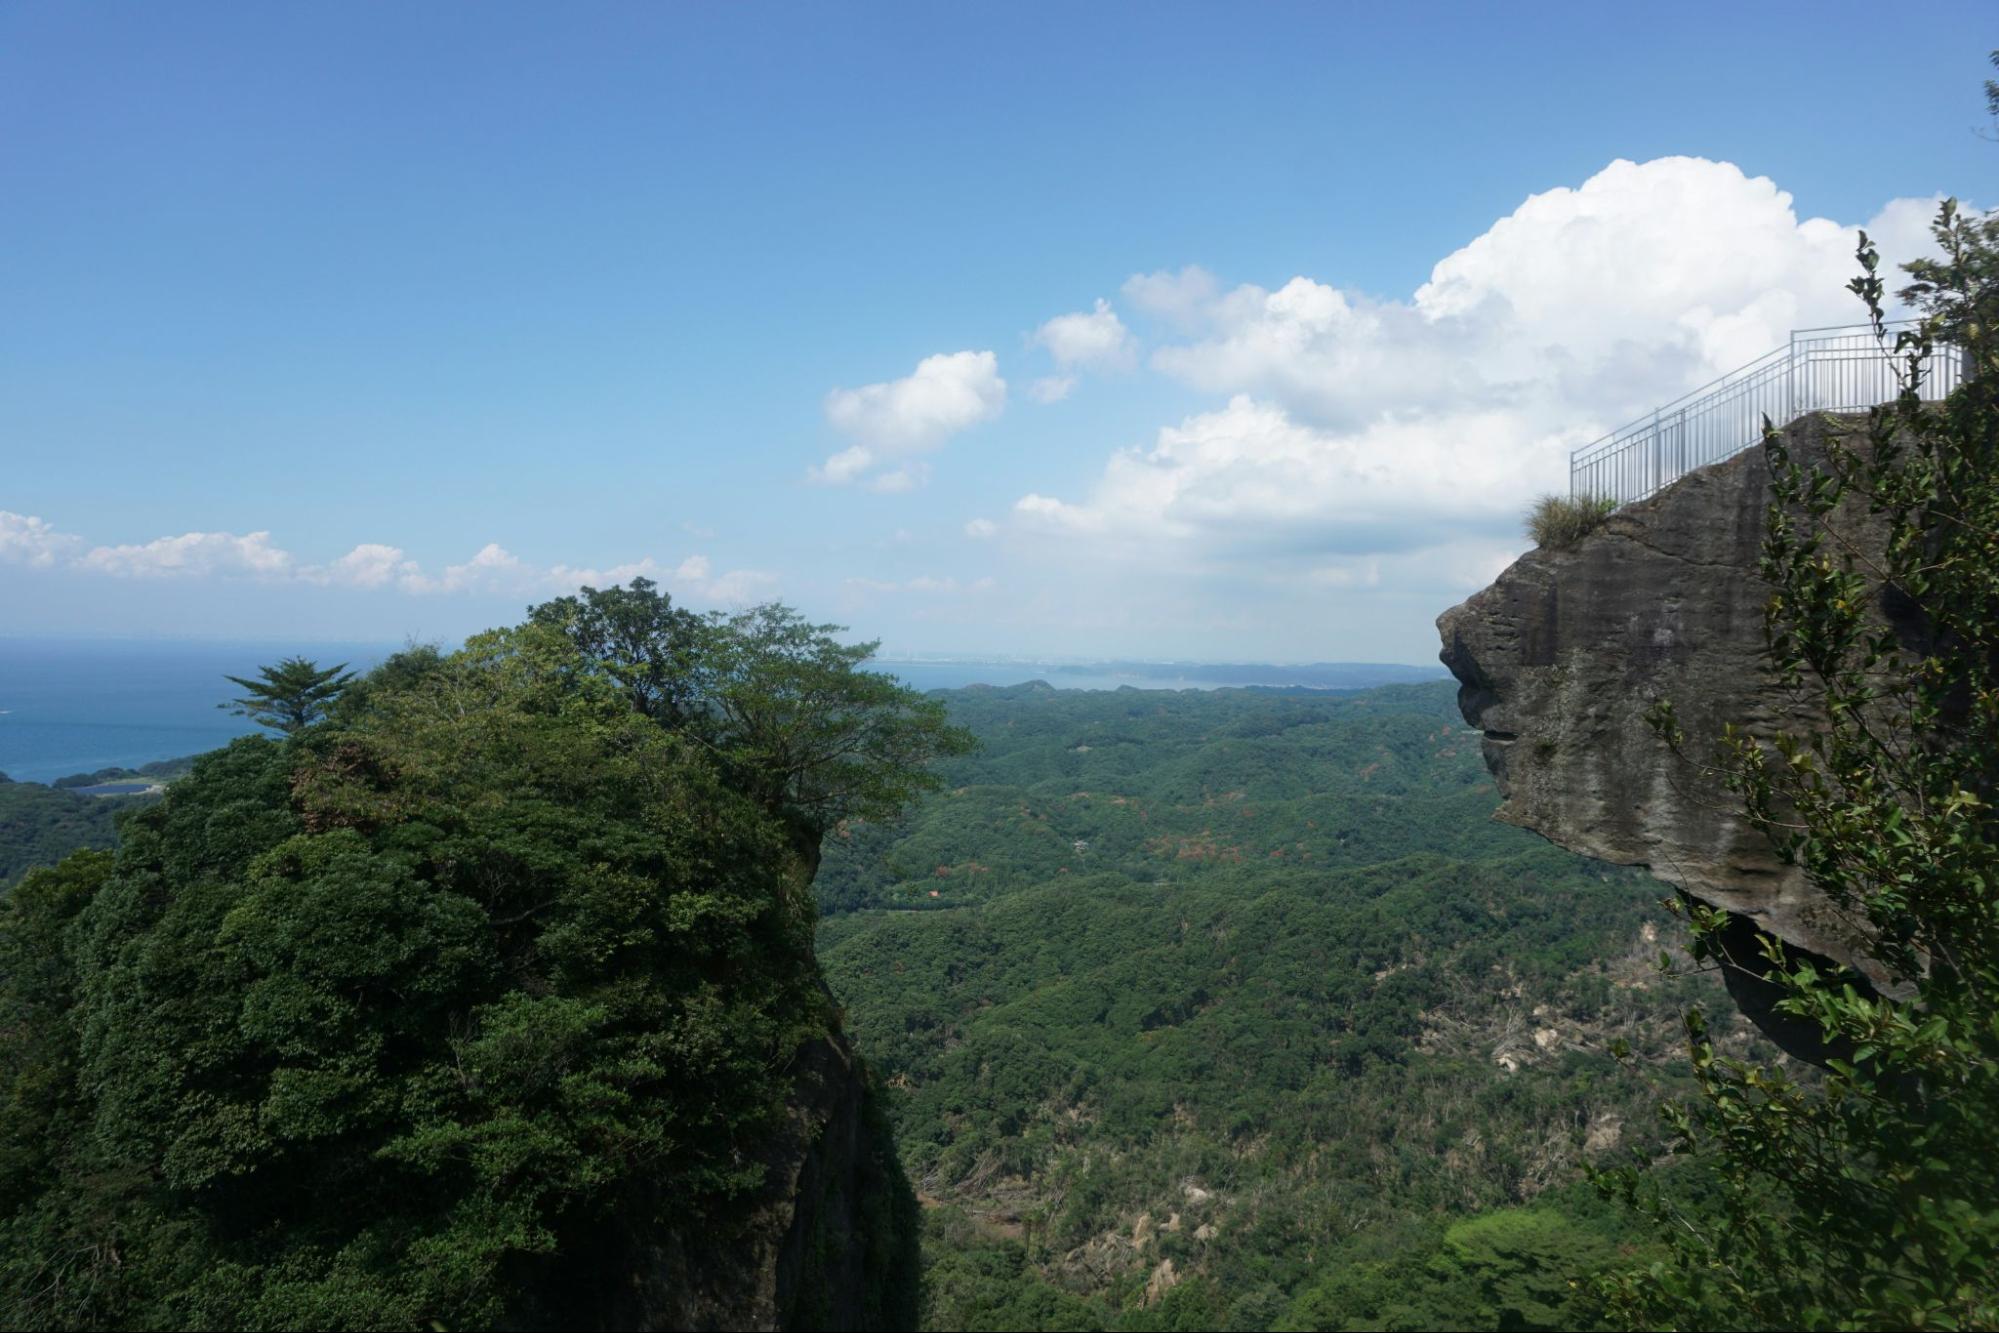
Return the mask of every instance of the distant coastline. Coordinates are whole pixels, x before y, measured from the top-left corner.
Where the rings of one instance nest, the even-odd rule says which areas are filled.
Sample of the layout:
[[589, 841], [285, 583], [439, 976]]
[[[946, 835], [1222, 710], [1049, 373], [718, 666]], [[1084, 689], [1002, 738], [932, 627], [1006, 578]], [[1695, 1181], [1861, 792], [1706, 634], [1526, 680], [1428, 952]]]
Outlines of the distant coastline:
[[[258, 728], [218, 707], [232, 693], [226, 675], [248, 675], [286, 651], [284, 645], [267, 643], [0, 637], [0, 771], [16, 781], [47, 783], [69, 776], [112, 770], [142, 770], [147, 764], [207, 752]], [[1134, 688], [1171, 690], [1246, 687], [1348, 690], [1443, 679], [1443, 668], [1374, 663], [1232, 664], [1124, 659], [1092, 660], [1056, 655], [1040, 660], [959, 657], [914, 653], [886, 655], [869, 663], [918, 690], [1016, 686], [1038, 679], [1060, 689], [1099, 690]], [[298, 649], [324, 663], [345, 662], [364, 671], [398, 649], [393, 644], [310, 644]]]
[[972, 685], [1011, 686], [1039, 679], [1063, 689], [1107, 690], [1128, 687], [1148, 689], [1205, 689], [1252, 687], [1354, 690], [1389, 684], [1419, 683], [1447, 678], [1443, 667], [1376, 663], [1238, 664], [1131, 660], [989, 660], [886, 656], [872, 660], [869, 666], [894, 675], [915, 689], [959, 688]]

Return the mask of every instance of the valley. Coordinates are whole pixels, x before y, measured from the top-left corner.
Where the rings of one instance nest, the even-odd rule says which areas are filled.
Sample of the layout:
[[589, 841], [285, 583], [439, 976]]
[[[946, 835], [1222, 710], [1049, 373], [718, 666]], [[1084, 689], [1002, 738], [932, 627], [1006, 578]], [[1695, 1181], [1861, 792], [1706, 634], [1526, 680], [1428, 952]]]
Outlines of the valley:
[[[1679, 939], [1655, 880], [1576, 857], [1489, 818], [1498, 799], [1446, 684], [1393, 686], [1346, 694], [1249, 690], [1079, 692], [1034, 685], [938, 693], [981, 748], [940, 764], [945, 786], [892, 826], [850, 824], [831, 835], [818, 878], [820, 959], [858, 1045], [889, 1087], [904, 1164], [925, 1205], [928, 1318], [932, 1328], [1421, 1327], [1483, 1311], [1487, 1327], [1586, 1323], [1566, 1275], [1633, 1255], [1642, 1238], [1583, 1181], [1585, 1167], [1657, 1148], [1659, 1098], [1688, 1091], [1680, 1013], [1704, 1003], [1732, 1049], [1774, 1054], [1681, 954], [1661, 973], [1661, 942]], [[1535, 1297], [1532, 1273], [1553, 1265], [1563, 1281]]]

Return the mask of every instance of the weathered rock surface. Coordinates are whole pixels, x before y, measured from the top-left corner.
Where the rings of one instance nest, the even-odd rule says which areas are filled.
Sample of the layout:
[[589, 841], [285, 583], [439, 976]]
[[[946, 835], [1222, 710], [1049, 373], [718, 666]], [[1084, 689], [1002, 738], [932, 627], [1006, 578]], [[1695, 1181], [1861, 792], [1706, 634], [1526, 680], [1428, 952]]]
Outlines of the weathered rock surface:
[[[1468, 722], [1485, 731], [1484, 754], [1505, 798], [1497, 816], [1587, 856], [1648, 868], [1660, 879], [1802, 949], [1850, 963], [1864, 962], [1861, 942], [1739, 812], [1739, 805], [1691, 759], [1710, 756], [1726, 722], [1763, 734], [1799, 725], [1797, 703], [1772, 679], [1763, 662], [1767, 586], [1757, 573], [1771, 473], [1765, 451], [1760, 447], [1686, 477], [1649, 500], [1626, 507], [1570, 549], [1529, 551], [1487, 588], [1439, 618], [1443, 660], [1460, 682], [1460, 707]], [[1857, 430], [1857, 419], [1813, 415], [1785, 431], [1793, 454], [1802, 460], [1823, 452], [1827, 432]], [[1688, 735], [1687, 759], [1677, 759], [1647, 725], [1646, 712], [1660, 699], [1670, 699]], [[1845, 514], [1841, 525], [1863, 544], [1875, 533], [1861, 515]]]
[[793, 1059], [796, 1083], [784, 1130], [771, 1139], [764, 1155], [764, 1185], [742, 1219], [705, 1233], [669, 1235], [644, 1259], [629, 1291], [607, 1303], [605, 1327], [640, 1329], [858, 1329], [911, 1327], [915, 1318], [917, 1220], [915, 1200], [895, 1158], [891, 1131], [845, 1039], [836, 1033], [807, 1042]]
[[[834, 1017], [838, 1005], [822, 979], [818, 985], [829, 1017], [827, 1031], [804, 1042], [789, 1060], [793, 1083], [782, 1124], [762, 1146], [762, 1185], [734, 1216], [713, 1218], [700, 1229], [661, 1234], [636, 1261], [615, 1265], [624, 1277], [594, 1311], [594, 1326], [606, 1329], [685, 1330], [898, 1329], [914, 1327], [917, 1316], [920, 1217], [916, 1198], [901, 1168], [881, 1096]], [[816, 831], [794, 829], [795, 889], [808, 902], [822, 853]]]

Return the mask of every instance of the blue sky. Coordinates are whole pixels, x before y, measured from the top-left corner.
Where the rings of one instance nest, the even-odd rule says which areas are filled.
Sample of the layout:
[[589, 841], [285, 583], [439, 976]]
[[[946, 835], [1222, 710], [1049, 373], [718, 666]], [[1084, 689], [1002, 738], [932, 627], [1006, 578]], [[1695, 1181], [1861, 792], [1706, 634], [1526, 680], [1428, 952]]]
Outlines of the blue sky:
[[698, 606], [778, 597], [907, 651], [1427, 661], [1434, 617], [1517, 554], [1524, 502], [1563, 483], [1566, 450], [1807, 324], [1843, 320], [1853, 225], [1908, 254], [1938, 193], [1989, 203], [1999, 146], [1980, 136], [1990, 7], [1942, 3], [1892, 25], [1877, 6], [1141, 6], [4, 6], [0, 21], [0, 632], [346, 639], [461, 636], [579, 580], [649, 572]]

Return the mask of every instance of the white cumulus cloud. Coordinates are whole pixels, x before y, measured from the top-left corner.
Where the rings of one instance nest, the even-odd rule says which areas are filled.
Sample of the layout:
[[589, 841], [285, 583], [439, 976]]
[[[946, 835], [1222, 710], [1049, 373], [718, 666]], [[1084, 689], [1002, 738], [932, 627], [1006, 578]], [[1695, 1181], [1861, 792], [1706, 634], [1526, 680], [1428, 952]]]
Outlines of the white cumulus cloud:
[[1046, 349], [1058, 367], [1065, 371], [1075, 368], [1102, 371], [1131, 369], [1136, 363], [1136, 344], [1129, 331], [1106, 300], [1096, 299], [1092, 311], [1067, 313], [1050, 319], [1039, 327], [1030, 341]]
[[49, 568], [66, 559], [83, 544], [80, 538], [60, 531], [40, 517], [0, 510], [0, 561], [23, 564], [36, 568]]
[[938, 448], [954, 434], [999, 415], [1005, 407], [1007, 385], [999, 375], [996, 356], [992, 351], [964, 351], [925, 357], [907, 377], [853, 389], [837, 388], [828, 393], [823, 407], [829, 424], [856, 443], [829, 458], [812, 475], [826, 484], [843, 484], [875, 476], [879, 490], [907, 489], [923, 479], [920, 469], [901, 461]]
[[[1853, 269], [1857, 227], [1797, 216], [1790, 195], [1728, 163], [1676, 156], [1643, 163], [1616, 161], [1581, 184], [1538, 193], [1437, 266], [1409, 300], [1378, 300], [1300, 275], [1274, 291], [1247, 284], [1199, 303], [1197, 337], [1154, 352], [1154, 368], [1205, 391], [1256, 393], [1319, 425], [1349, 429], [1383, 414], [1508, 405], [1609, 425], [1722, 374], [1784, 342], [1792, 329], [1860, 320], [1860, 307], [1843, 288]], [[1906, 259], [1925, 246], [1923, 222], [1935, 201], [1897, 199], [1867, 224], [1890, 259]]]
[[310, 581], [368, 589], [382, 587], [400, 578], [414, 575], [418, 569], [416, 562], [409, 560], [400, 548], [378, 543], [362, 543], [324, 568], [304, 571], [302, 575]]
[[[1160, 430], [1153, 445], [1114, 453], [1088, 498], [1079, 504], [1033, 493], [1016, 502], [1016, 515], [1031, 527], [1053, 533], [1084, 534], [1127, 540], [1135, 550], [1156, 542], [1199, 543], [1209, 554], [1249, 558], [1394, 551], [1439, 542], [1485, 519], [1497, 496], [1509, 514], [1530, 497], [1532, 481], [1511, 465], [1519, 450], [1537, 442], [1518, 438], [1519, 423], [1500, 412], [1462, 414], [1453, 421], [1459, 434], [1435, 431], [1430, 422], [1385, 420], [1359, 432], [1335, 432], [1300, 423], [1277, 405], [1238, 394], [1223, 407]], [[1464, 437], [1489, 439], [1495, 447], [1460, 458], [1456, 441]]]
[[[1185, 331], [1150, 357], [1155, 370], [1226, 401], [1160, 430], [1150, 445], [1116, 450], [1083, 496], [1024, 495], [1015, 506], [1014, 523], [1154, 566], [1178, 558], [1188, 569], [1239, 568], [1347, 589], [1414, 577], [1464, 587], [1519, 547], [1518, 516], [1535, 493], [1566, 489], [1568, 451], [1784, 342], [1793, 328], [1859, 322], [1864, 312], [1843, 286], [1853, 272], [1857, 226], [1798, 216], [1788, 193], [1727, 163], [1678, 157], [1611, 164], [1578, 186], [1540, 192], [1434, 267], [1430, 279], [1406, 300], [1372, 298], [1302, 274], [1273, 290], [1246, 284], [1227, 291], [1200, 268], [1132, 277], [1122, 289], [1129, 304]], [[1893, 200], [1865, 225], [1890, 264], [1923, 253], [1935, 200]]]
[[40, 518], [0, 510], [0, 562], [122, 578], [239, 578], [366, 590], [396, 589], [406, 594], [540, 596], [573, 592], [583, 586], [608, 587], [644, 576], [670, 589], [676, 596], [716, 604], [737, 604], [767, 595], [779, 582], [775, 573], [739, 568], [716, 574], [708, 557], [697, 553], [669, 566], [649, 557], [603, 568], [556, 564], [544, 567], [522, 559], [497, 543], [488, 543], [469, 558], [432, 574], [397, 545], [363, 542], [327, 564], [306, 564], [273, 543], [269, 531], [246, 534], [191, 532], [141, 543], [91, 546]]
[[152, 577], [242, 575], [281, 580], [296, 572], [292, 555], [273, 545], [268, 531], [245, 534], [192, 532], [139, 544], [93, 547], [76, 561], [87, 570], [125, 577]]
[[465, 562], [446, 566], [440, 575], [432, 576], [415, 571], [405, 574], [400, 582], [404, 590], [415, 593], [459, 593], [464, 592], [497, 593], [522, 591], [538, 581], [534, 572], [522, 561], [497, 543], [488, 543]]

